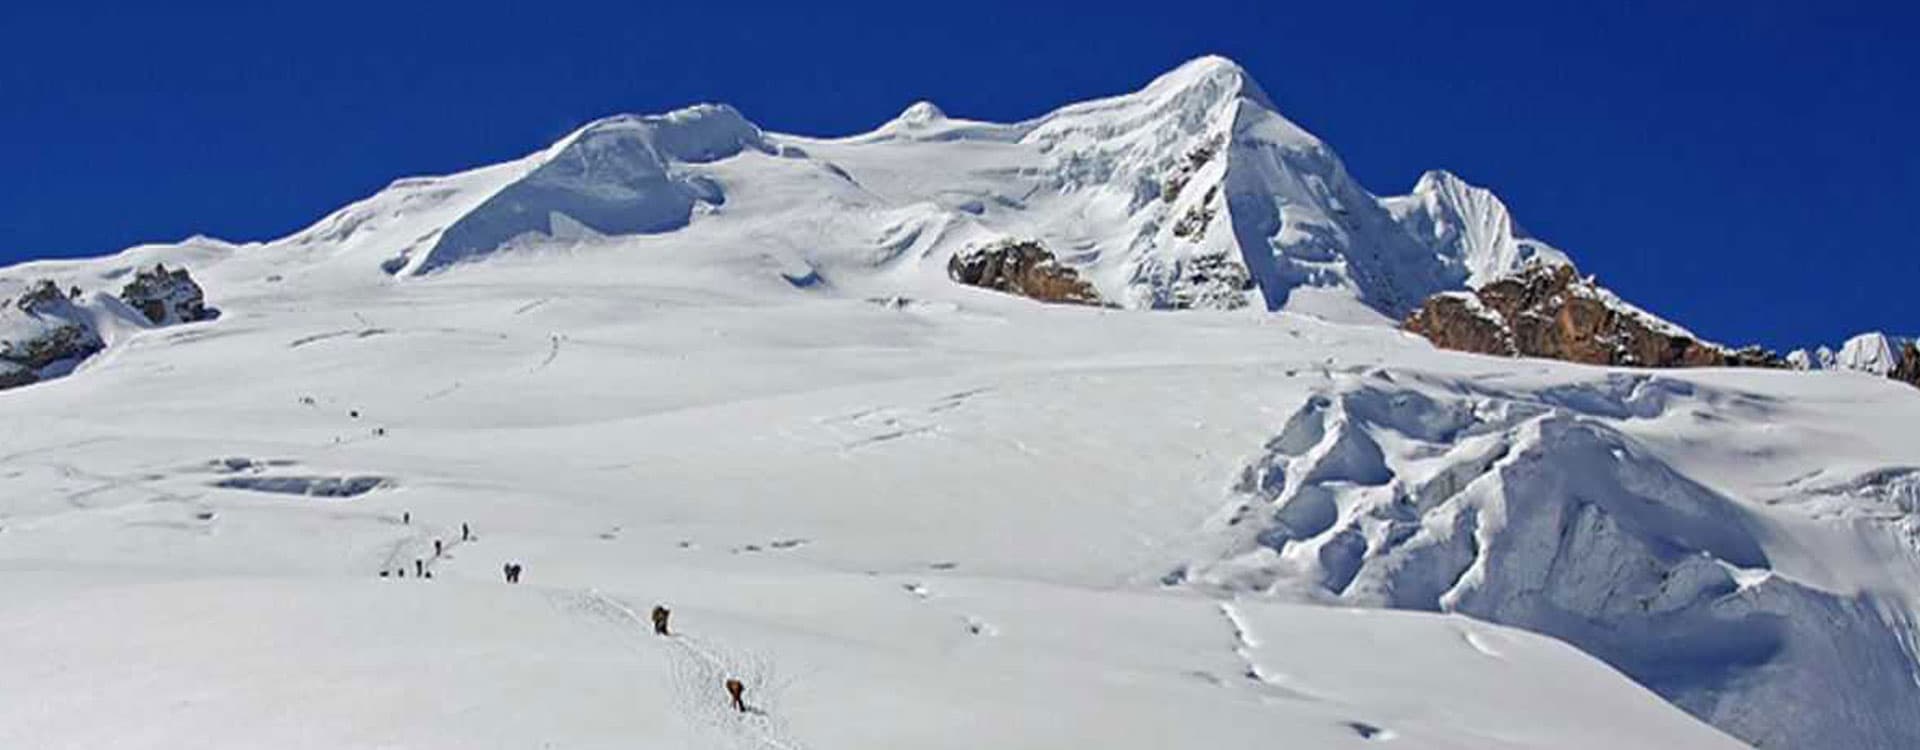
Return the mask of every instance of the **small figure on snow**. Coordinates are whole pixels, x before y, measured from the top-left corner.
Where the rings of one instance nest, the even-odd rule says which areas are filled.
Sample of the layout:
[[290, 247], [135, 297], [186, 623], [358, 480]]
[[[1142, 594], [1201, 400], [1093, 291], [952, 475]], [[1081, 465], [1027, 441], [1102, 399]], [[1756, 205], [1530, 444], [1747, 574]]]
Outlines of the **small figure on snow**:
[[670, 636], [668, 624], [671, 611], [662, 605], [656, 605], [651, 612], [651, 617], [654, 628], [656, 634], [662, 636]]
[[516, 562], [508, 562], [503, 567], [503, 572], [507, 583], [512, 584], [517, 584], [520, 579], [522, 571], [522, 565]]
[[403, 525], [410, 525], [411, 517], [410, 511], [403, 511], [402, 521], [403, 519]]
[[436, 539], [434, 541], [434, 557], [437, 558], [442, 556], [443, 552], [443, 544], [442, 540]]
[[744, 688], [743, 682], [736, 678], [728, 678], [725, 683], [725, 687], [731, 699], [732, 706], [739, 712], [744, 713], [749, 710], [743, 700]]
[[461, 541], [470, 541], [472, 537], [470, 527], [468, 523], [463, 522], [461, 525]]
[[424, 576], [425, 569], [424, 568], [424, 560], [417, 558], [414, 562], [415, 574], [417, 577]]

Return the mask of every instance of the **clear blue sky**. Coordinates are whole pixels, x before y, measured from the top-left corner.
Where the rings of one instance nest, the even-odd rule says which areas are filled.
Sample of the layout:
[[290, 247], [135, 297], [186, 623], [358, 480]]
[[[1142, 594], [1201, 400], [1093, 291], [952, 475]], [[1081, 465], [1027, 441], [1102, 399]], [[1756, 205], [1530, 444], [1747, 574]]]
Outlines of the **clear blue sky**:
[[1130, 90], [1193, 55], [1222, 53], [1246, 65], [1288, 116], [1328, 140], [1375, 193], [1404, 192], [1427, 167], [1445, 167], [1501, 193], [1532, 232], [1554, 243], [1623, 295], [1715, 339], [1789, 347], [1875, 328], [1920, 333], [1919, 155], [1913, 143], [1920, 112], [1920, 12], [1913, 3], [1787, 2], [1321, 2], [889, 3], [562, 2], [526, 3], [316, 2], [297, 8], [150, 3], [145, 7], [23, 0], [0, 7], [0, 127], [9, 187], [0, 198], [0, 260], [102, 254], [133, 244], [202, 233], [240, 241], [280, 236], [401, 176], [451, 171], [523, 155], [597, 115], [659, 111], [698, 101], [727, 101], [770, 130], [825, 135], [864, 131], [924, 97], [957, 116], [1012, 121], [1076, 100]]

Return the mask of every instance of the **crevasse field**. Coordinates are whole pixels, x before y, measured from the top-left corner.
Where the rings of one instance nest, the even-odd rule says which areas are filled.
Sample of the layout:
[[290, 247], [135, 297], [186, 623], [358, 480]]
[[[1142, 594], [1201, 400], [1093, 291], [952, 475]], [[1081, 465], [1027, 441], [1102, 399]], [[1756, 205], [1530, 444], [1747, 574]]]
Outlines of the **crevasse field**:
[[[1632, 371], [1444, 353], [1385, 324], [1413, 292], [1456, 286], [1553, 248], [1517, 241], [1496, 198], [1463, 192], [1468, 225], [1440, 254], [1388, 231], [1406, 205], [1360, 191], [1318, 141], [1277, 117], [1235, 65], [1207, 58], [1126, 96], [1075, 105], [1024, 124], [967, 123], [919, 106], [873, 133], [831, 141], [768, 134], [722, 106], [602, 121], [526, 159], [446, 177], [407, 179], [286, 239], [242, 245], [204, 239], [0, 270], [7, 294], [40, 277], [83, 288], [96, 308], [134, 267], [185, 265], [223, 316], [177, 327], [103, 326], [109, 346], [70, 375], [0, 394], [0, 747], [39, 748], [1328, 748], [1913, 747], [1920, 739], [1914, 617], [1920, 610], [1920, 391], [1861, 373], [1718, 370]], [[999, 236], [1040, 236], [1122, 307], [1056, 307], [950, 283], [944, 262], [958, 247]], [[1185, 294], [1181, 262], [1221, 248], [1246, 258], [1256, 284], [1239, 310], [1155, 310], [1161, 296]], [[1140, 196], [1139, 181], [1218, 132], [1226, 146], [1174, 200]], [[1218, 200], [1202, 241], [1168, 238], [1165, 219]], [[673, 607], [674, 638], [654, 637], [645, 619], [657, 602]], [[727, 677], [747, 683], [745, 715], [726, 705]]]

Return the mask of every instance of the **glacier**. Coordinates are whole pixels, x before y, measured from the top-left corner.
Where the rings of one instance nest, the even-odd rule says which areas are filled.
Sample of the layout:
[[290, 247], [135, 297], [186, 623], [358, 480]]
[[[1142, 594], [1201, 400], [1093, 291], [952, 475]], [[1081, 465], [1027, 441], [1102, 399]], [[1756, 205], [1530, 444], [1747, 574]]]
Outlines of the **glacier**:
[[[405, 178], [284, 238], [238, 243], [203, 237], [0, 269], [0, 297], [35, 288], [104, 290], [155, 264], [191, 269], [220, 318], [161, 327], [98, 293], [8, 321], [7, 335], [83, 318], [100, 342], [70, 373], [0, 393], [0, 660], [0, 745], [28, 747], [1009, 747], [1298, 745], [1320, 747], [1910, 747], [1920, 743], [1920, 459], [1912, 448], [1920, 396], [1892, 380], [1779, 370], [1645, 371], [1442, 352], [1391, 325], [1430, 294], [1470, 289], [1534, 262], [1572, 263], [1569, 254], [1526, 232], [1495, 193], [1436, 169], [1401, 196], [1372, 194], [1234, 62], [1207, 56], [1126, 93], [1004, 124], [966, 119], [921, 101], [868, 133], [830, 138], [778, 134], [725, 104], [600, 119], [523, 158], [449, 175]], [[1105, 306], [1059, 307], [952, 283], [950, 257], [1010, 240], [1037, 243], [1092, 284]], [[670, 602], [681, 638], [653, 638], [633, 612]], [[721, 711], [723, 677], [746, 678], [754, 714]], [[1830, 358], [1866, 370], [1882, 360], [1868, 340]], [[526, 565], [526, 584], [499, 581], [507, 562]]]

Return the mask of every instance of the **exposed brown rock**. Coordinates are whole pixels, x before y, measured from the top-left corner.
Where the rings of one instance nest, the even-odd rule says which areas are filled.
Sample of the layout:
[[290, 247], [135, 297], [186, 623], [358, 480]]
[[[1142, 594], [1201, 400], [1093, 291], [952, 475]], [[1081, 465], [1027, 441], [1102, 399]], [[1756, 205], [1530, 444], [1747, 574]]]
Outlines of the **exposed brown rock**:
[[1071, 268], [1063, 265], [1036, 240], [1007, 239], [983, 246], [972, 247], [955, 254], [948, 263], [948, 276], [960, 283], [1028, 297], [1045, 302], [1097, 305], [1102, 303], [1096, 291]]
[[1535, 263], [1509, 276], [1484, 285], [1474, 293], [1446, 293], [1429, 298], [1404, 324], [1405, 329], [1422, 335], [1442, 348], [1508, 356], [1542, 357], [1590, 364], [1651, 367], [1701, 367], [1708, 366], [1783, 367], [1785, 362], [1771, 352], [1755, 347], [1737, 350], [1696, 339], [1677, 327], [1632, 307], [1565, 264]]
[[1887, 377], [1920, 387], [1920, 346], [1910, 340], [1904, 347], [1900, 357], [1900, 362], [1893, 371]]
[[1404, 329], [1424, 336], [1440, 347], [1462, 351], [1509, 356], [1523, 356], [1501, 314], [1487, 307], [1474, 294], [1461, 292], [1433, 295], [1402, 324]]

